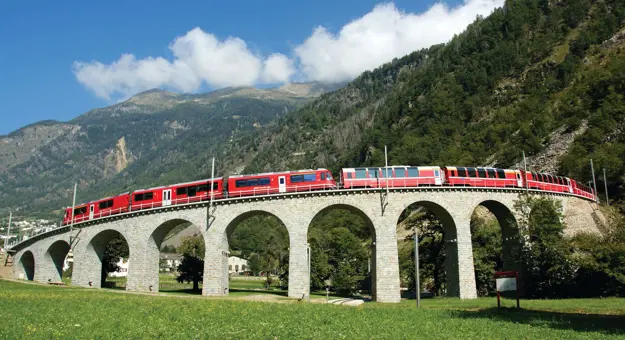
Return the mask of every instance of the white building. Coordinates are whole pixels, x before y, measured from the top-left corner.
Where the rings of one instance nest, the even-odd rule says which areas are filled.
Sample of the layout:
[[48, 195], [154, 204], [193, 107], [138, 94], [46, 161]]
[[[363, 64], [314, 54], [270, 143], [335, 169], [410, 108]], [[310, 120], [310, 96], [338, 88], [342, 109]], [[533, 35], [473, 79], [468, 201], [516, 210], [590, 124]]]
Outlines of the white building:
[[117, 264], [118, 268], [119, 266], [119, 271], [109, 273], [110, 278], [111, 277], [126, 277], [128, 274], [128, 260], [122, 258]]
[[182, 255], [175, 253], [160, 253], [160, 260], [159, 265], [160, 271], [167, 272], [176, 271], [182, 260]]
[[240, 274], [244, 272], [249, 269], [248, 265], [248, 261], [245, 259], [234, 256], [230, 256], [228, 259], [228, 266], [229, 274]]

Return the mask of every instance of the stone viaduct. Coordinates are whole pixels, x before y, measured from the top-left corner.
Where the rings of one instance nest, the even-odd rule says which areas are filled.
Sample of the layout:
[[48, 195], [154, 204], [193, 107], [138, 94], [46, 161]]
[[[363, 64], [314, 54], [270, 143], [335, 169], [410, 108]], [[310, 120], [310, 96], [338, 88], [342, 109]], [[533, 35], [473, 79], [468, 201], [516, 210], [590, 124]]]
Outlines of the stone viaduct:
[[[43, 282], [57, 282], [61, 280], [63, 262], [72, 244], [74, 260], [72, 285], [100, 288], [101, 257], [107, 244], [119, 232], [126, 240], [129, 247], [129, 262], [127, 290], [156, 292], [159, 288], [159, 249], [164, 238], [175, 226], [189, 222], [199, 229], [206, 245], [203, 285], [203, 295], [218, 296], [228, 295], [228, 236], [239, 222], [254, 214], [270, 214], [278, 218], [288, 230], [290, 242], [288, 297], [307, 298], [310, 288], [307, 248], [308, 229], [314, 218], [327, 209], [340, 208], [350, 210], [368, 223], [373, 238], [372, 253], [372, 291], [374, 299], [381, 302], [398, 302], [400, 298], [400, 285], [396, 228], [401, 215], [408, 206], [417, 204], [435, 213], [443, 223], [446, 247], [447, 294], [466, 299], [476, 297], [476, 288], [470, 227], [471, 216], [478, 206], [484, 206], [496, 216], [502, 228], [503, 248], [512, 226], [520, 216], [514, 209], [514, 203], [523, 191], [516, 189], [493, 189], [434, 187], [433, 188], [391, 189], [388, 195], [381, 189], [341, 190], [295, 193], [220, 200], [213, 203], [211, 213], [207, 202], [171, 206], [122, 214], [76, 224], [73, 229], [62, 227], [18, 243], [11, 250], [14, 254], [14, 277]], [[565, 219], [570, 231], [595, 229], [595, 203], [573, 196], [560, 194], [533, 192], [538, 195], [547, 195], [562, 202]], [[511, 264], [514, 259], [506, 259], [504, 254], [504, 261]]]

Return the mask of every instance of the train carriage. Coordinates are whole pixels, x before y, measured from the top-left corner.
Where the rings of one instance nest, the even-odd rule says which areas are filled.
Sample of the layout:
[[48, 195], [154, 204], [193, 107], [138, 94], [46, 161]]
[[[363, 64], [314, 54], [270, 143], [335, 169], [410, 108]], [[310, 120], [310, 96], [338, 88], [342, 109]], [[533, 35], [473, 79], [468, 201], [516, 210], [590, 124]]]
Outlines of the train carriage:
[[[74, 208], [74, 223], [90, 220], [115, 214], [123, 213], [129, 210], [129, 193], [125, 193], [119, 195], [98, 200], [79, 205]], [[65, 211], [65, 215], [63, 221], [63, 225], [71, 224], [72, 212], [71, 213], [72, 208], [68, 207]]]
[[409, 166], [397, 166], [381, 167], [357, 168], [343, 168], [341, 174], [341, 181], [344, 188], [360, 188], [405, 187], [412, 187], [440, 185], [444, 182], [444, 176], [440, 167], [430, 166], [417, 167]]
[[566, 177], [559, 176], [555, 176], [547, 173], [525, 172], [524, 170], [520, 170], [521, 173], [524, 179], [524, 185], [530, 189], [534, 189], [562, 193], [573, 193], [573, 188], [570, 179]]
[[491, 187], [522, 187], [523, 183], [520, 172], [516, 170], [503, 169], [486, 167], [453, 167], [449, 166], [443, 168], [446, 180], [446, 185], [457, 186]]
[[572, 179], [570, 179], [572, 189], [572, 193], [575, 195], [587, 198], [595, 201], [598, 199], [597, 198], [593, 189], [583, 184]]
[[[223, 198], [223, 178], [216, 178], [212, 180], [208, 179], [146, 189], [136, 190], [131, 194], [132, 210], [139, 210], [165, 206], [190, 203], [209, 200], [211, 195], [216, 199]], [[212, 190], [210, 188], [212, 181]]]
[[318, 169], [316, 170], [304, 170], [266, 173], [246, 175], [237, 175], [229, 177], [227, 183], [227, 193], [228, 197], [234, 197], [263, 195], [290, 192], [308, 191], [332, 189], [338, 188], [332, 176], [331, 172], [326, 169]]

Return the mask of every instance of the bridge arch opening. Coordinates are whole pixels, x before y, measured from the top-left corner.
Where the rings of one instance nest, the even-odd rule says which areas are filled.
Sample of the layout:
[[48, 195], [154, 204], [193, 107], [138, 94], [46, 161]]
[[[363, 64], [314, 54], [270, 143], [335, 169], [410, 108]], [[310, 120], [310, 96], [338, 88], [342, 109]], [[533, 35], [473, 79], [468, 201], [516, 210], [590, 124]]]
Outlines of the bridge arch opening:
[[25, 279], [30, 281], [34, 281], [35, 271], [35, 259], [33, 253], [30, 251], [26, 251], [21, 257], [19, 262], [20, 266], [19, 268], [21, 272], [18, 276], [21, 279]]
[[224, 259], [222, 266], [224, 277], [230, 279], [224, 285], [228, 290], [243, 291], [252, 288], [270, 290], [272, 294], [286, 295], [289, 287], [289, 262], [290, 238], [288, 229], [280, 218], [269, 212], [261, 210], [253, 210], [242, 214], [233, 219], [226, 228], [223, 249], [227, 249], [228, 255]]
[[64, 271], [65, 269], [68, 277], [71, 278], [71, 272], [73, 265], [72, 261], [65, 263], [70, 250], [70, 244], [64, 240], [58, 240], [50, 245], [46, 252], [44, 257], [45, 265], [50, 267], [47, 273], [49, 277], [45, 278], [48, 282], [62, 282]]
[[[186, 219], [173, 219], [165, 222], [156, 227], [147, 240], [146, 255], [146, 273], [145, 280], [147, 285], [143, 290], [155, 292], [162, 291], [170, 291], [200, 294], [203, 275], [203, 267], [205, 251], [205, 241], [201, 231], [196, 225]], [[196, 249], [194, 259], [188, 259], [183, 263], [183, 252], [189, 253], [192, 249]], [[171, 282], [171, 284], [161, 284], [161, 278]], [[174, 283], [180, 277], [182, 282]]]
[[308, 228], [307, 237], [310, 248], [310, 291], [325, 294], [327, 288], [333, 295], [345, 297], [354, 296], [376, 299], [376, 232], [372, 221], [363, 211], [356, 207], [346, 204], [335, 204], [324, 208], [313, 217]]
[[421, 294], [430, 294], [436, 296], [460, 296], [457, 238], [457, 231], [455, 221], [449, 212], [439, 204], [428, 201], [418, 201], [407, 206], [401, 213], [397, 221], [397, 234], [400, 274], [400, 284], [405, 296], [415, 298], [415, 253], [414, 234], [416, 229], [419, 241], [420, 285]]
[[126, 288], [126, 285], [130, 267], [130, 252], [128, 243], [125, 237], [119, 231], [109, 229], [100, 232], [91, 239], [86, 249], [87, 253], [94, 256], [89, 256], [90, 262], [86, 265], [91, 265], [100, 270], [99, 282], [91, 278], [89, 284], [91, 287], [114, 288]]
[[493, 295], [496, 291], [493, 276], [495, 271], [521, 271], [521, 266], [519, 262], [521, 246], [519, 232], [516, 219], [512, 211], [503, 203], [493, 200], [485, 200], [475, 207], [472, 213], [470, 226], [473, 252], [476, 286], [478, 295], [483, 296]]

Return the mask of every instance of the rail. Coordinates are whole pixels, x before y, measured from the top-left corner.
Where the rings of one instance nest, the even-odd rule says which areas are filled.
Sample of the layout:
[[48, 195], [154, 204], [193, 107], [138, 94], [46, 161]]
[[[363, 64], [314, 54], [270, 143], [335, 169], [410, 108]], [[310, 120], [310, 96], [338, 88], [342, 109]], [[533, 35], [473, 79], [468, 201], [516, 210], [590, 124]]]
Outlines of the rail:
[[[313, 192], [317, 193], [325, 191], [330, 193], [360, 191], [379, 191], [379, 189], [387, 189], [385, 184], [374, 187], [359, 188], [351, 186], [342, 188], [325, 184], [321, 185], [297, 186], [288, 186], [282, 191], [278, 188], [266, 188], [243, 191], [238, 191], [236, 195], [231, 195], [225, 196], [219, 192], [213, 194], [214, 202], [221, 202], [236, 199], [241, 199], [259, 197], [265, 197], [269, 195], [293, 194], [302, 193]], [[74, 223], [98, 220], [98, 219], [120, 214], [137, 212], [163, 208], [171, 206], [181, 206], [185, 204], [189, 204], [207, 202], [210, 198], [209, 194], [199, 196], [183, 198], [171, 200], [141, 204], [135, 204], [128, 207], [113, 209], [107, 209], [98, 213], [93, 215], [93, 219], [89, 216], [74, 217]], [[389, 184], [389, 188], [396, 190], [399, 189], [414, 189], [418, 190], [437, 189], [456, 189], [460, 190], [464, 189], [487, 190], [508, 190], [521, 191], [526, 189], [517, 185], [513, 186], [496, 186], [492, 185], [494, 180], [488, 181], [484, 181], [485, 186], [455, 185], [436, 185], [433, 183], [416, 186], [412, 185], [406, 185], [402, 186]], [[529, 191], [540, 193], [553, 193], [580, 198], [596, 202], [596, 198], [592, 194], [579, 189], [574, 188], [573, 192], [570, 192], [569, 187], [558, 185], [567, 189], [557, 190], [553, 191], [530, 187]], [[60, 224], [53, 227], [46, 228], [42, 231], [28, 235], [24, 235], [10, 238], [5, 240], [7, 251], [16, 245], [33, 237], [63, 228], [69, 227], [70, 223]], [[546, 184], [548, 183], [536, 182]]]

